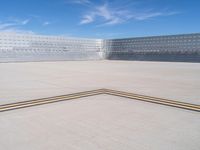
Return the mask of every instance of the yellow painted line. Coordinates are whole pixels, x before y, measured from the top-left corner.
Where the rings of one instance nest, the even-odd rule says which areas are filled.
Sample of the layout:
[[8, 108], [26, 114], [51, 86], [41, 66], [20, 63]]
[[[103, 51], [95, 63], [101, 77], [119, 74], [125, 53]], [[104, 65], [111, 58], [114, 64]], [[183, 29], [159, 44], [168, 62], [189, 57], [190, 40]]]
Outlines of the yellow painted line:
[[196, 111], [200, 111], [200, 105], [198, 105], [176, 101], [164, 99], [152, 97], [141, 95], [130, 93], [118, 91], [106, 89], [106, 94], [118, 96], [124, 97], [132, 99], [137, 100], [148, 102], [159, 104], [175, 107], [185, 109]]
[[39, 105], [51, 103], [63, 101], [74, 99], [85, 97], [96, 95], [102, 94], [102, 90], [95, 90], [88, 92], [89, 91], [85, 92], [77, 93], [66, 95], [64, 96], [66, 97], [59, 98], [57, 99], [53, 97], [48, 99], [44, 99], [40, 100], [41, 99], [31, 101], [20, 102], [20, 104], [17, 103], [4, 105], [1, 106], [0, 104], [0, 112], [12, 110], [22, 108], [34, 106]]
[[0, 105], [0, 109], [3, 108], [18, 106], [26, 104], [28, 104], [32, 103], [45, 101], [50, 100], [59, 100], [67, 98], [70, 96], [74, 96], [84, 94], [88, 94], [97, 92], [101, 93], [104, 91], [101, 89], [97, 90], [93, 90], [89, 91], [81, 92], [70, 94], [58, 96], [45, 98], [38, 99], [26, 101], [24, 101], [8, 104]]
[[52, 97], [38, 99], [34, 100], [18, 102], [9, 104], [0, 105], [0, 112], [12, 110], [17, 109], [34, 106], [39, 105], [41, 105], [51, 103], [58, 102], [75, 99], [85, 97], [103, 94], [105, 94], [123, 97], [132, 99], [137, 100], [148, 102], [165, 105], [180, 108], [195, 111], [200, 111], [200, 105], [191, 104], [178, 101], [163, 99], [164, 98], [159, 98], [147, 96], [135, 94], [127, 92], [120, 91], [108, 89], [99, 89], [95, 90], [87, 91], [75, 93], [64, 95]]
[[112, 93], [118, 93], [123, 95], [127, 95], [135, 97], [144, 99], [153, 100], [160, 102], [164, 102], [172, 104], [180, 105], [184, 106], [193, 107], [199, 109], [200, 109], [200, 105], [197, 105], [189, 103], [182, 102], [178, 101], [165, 99], [161, 98], [153, 97], [142, 95], [136, 94], [125, 92], [115, 90], [105, 89], [105, 90], [107, 94]]

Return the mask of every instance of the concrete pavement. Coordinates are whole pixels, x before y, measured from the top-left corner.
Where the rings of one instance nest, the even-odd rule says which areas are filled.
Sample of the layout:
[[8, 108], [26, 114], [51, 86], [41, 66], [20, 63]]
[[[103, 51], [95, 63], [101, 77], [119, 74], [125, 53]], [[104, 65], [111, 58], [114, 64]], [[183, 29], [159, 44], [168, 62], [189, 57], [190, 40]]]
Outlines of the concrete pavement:
[[102, 88], [106, 88], [124, 91], [139, 94], [164, 98], [197, 104], [200, 104], [200, 77], [200, 64], [196, 63], [184, 63], [162, 62], [148, 62], [126, 61], [65, 61], [57, 62], [37, 62], [15, 63], [0, 63], [0, 104], [4, 104], [13, 102], [53, 96], [71, 93]]

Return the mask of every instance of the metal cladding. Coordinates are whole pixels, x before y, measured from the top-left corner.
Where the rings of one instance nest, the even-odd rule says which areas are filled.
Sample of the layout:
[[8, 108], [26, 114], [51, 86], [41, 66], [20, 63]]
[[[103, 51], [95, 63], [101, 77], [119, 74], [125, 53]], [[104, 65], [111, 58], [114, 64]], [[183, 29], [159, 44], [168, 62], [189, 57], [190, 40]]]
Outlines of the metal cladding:
[[104, 43], [106, 50], [106, 58], [108, 59], [121, 60], [135, 60], [156, 61], [171, 61], [192, 62], [200, 62], [200, 33], [194, 34], [173, 35], [165, 36], [161, 36], [143, 37], [135, 38], [119, 39], [105, 40]]
[[32, 61], [45, 61], [68, 60], [98, 60], [102, 59], [127, 60], [134, 60], [157, 61], [171, 61], [194, 62], [200, 62], [200, 33], [191, 34], [175, 35], [163, 36], [141, 37], [136, 38], [116, 39], [105, 40], [97, 39], [70, 38], [55, 36], [44, 36], [28, 34], [2, 33], [0, 33], [0, 62]]
[[101, 40], [89, 39], [67, 38], [63, 37], [49, 36], [44, 36], [25, 34], [0, 33], [0, 62], [5, 62], [28, 61], [45, 61], [68, 60], [97, 60], [101, 59]]

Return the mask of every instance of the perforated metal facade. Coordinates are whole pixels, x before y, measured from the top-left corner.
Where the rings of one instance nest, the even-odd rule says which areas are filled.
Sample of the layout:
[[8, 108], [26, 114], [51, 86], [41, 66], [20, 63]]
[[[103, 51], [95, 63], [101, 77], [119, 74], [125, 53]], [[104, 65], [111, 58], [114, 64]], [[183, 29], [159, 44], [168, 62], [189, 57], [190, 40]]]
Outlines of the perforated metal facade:
[[106, 54], [108, 59], [115, 59], [136, 60], [154, 60], [175, 61], [200, 61], [200, 34], [196, 33], [196, 34], [173, 35], [167, 36], [162, 36], [146, 37], [136, 38], [118, 39], [108, 40], [104, 40], [104, 44], [106, 49]]
[[96, 60], [105, 59], [136, 60], [175, 61], [179, 61], [200, 62], [200, 33], [192, 34], [174, 35], [164, 36], [142, 37], [137, 38], [115, 39], [106, 40], [96, 39], [88, 39], [70, 38], [51, 36], [30, 35], [22, 34], [0, 33], [0, 62], [21, 61], [26, 61], [67, 60]]
[[70, 38], [51, 36], [28, 35], [16, 34], [4, 33], [0, 33], [0, 61], [2, 62], [13, 61], [32, 61], [55, 60], [93, 60], [100, 59], [102, 54], [101, 49], [101, 40], [89, 39], [84, 39]]

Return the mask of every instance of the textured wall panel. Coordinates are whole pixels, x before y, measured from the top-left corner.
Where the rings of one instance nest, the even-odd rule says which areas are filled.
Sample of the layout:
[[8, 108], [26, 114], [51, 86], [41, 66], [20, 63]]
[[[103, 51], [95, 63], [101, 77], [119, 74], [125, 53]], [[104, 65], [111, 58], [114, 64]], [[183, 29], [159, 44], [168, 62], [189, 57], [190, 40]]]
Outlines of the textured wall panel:
[[163, 36], [145, 37], [137, 38], [117, 39], [109, 40], [104, 40], [104, 46], [106, 53], [106, 57], [107, 59], [124, 60], [138, 60], [159, 61], [173, 61], [200, 62], [200, 34], [187, 34], [183, 35], [179, 35]]
[[97, 60], [102, 59], [101, 42], [101, 40], [89, 39], [66, 38], [62, 37], [50, 36], [28, 35], [18, 34], [4, 33], [0, 33], [0, 62], [5, 62], [28, 61], [44, 61], [67, 60]]
[[103, 59], [126, 60], [168, 61], [196, 62], [200, 62], [200, 33], [192, 34], [176, 35], [164, 36], [142, 37], [136, 38], [118, 39], [104, 40], [86, 39], [70, 38], [51, 36], [29, 35], [5, 33], [0, 33], [0, 62], [32, 61], [45, 61], [68, 60], [98, 60]]

